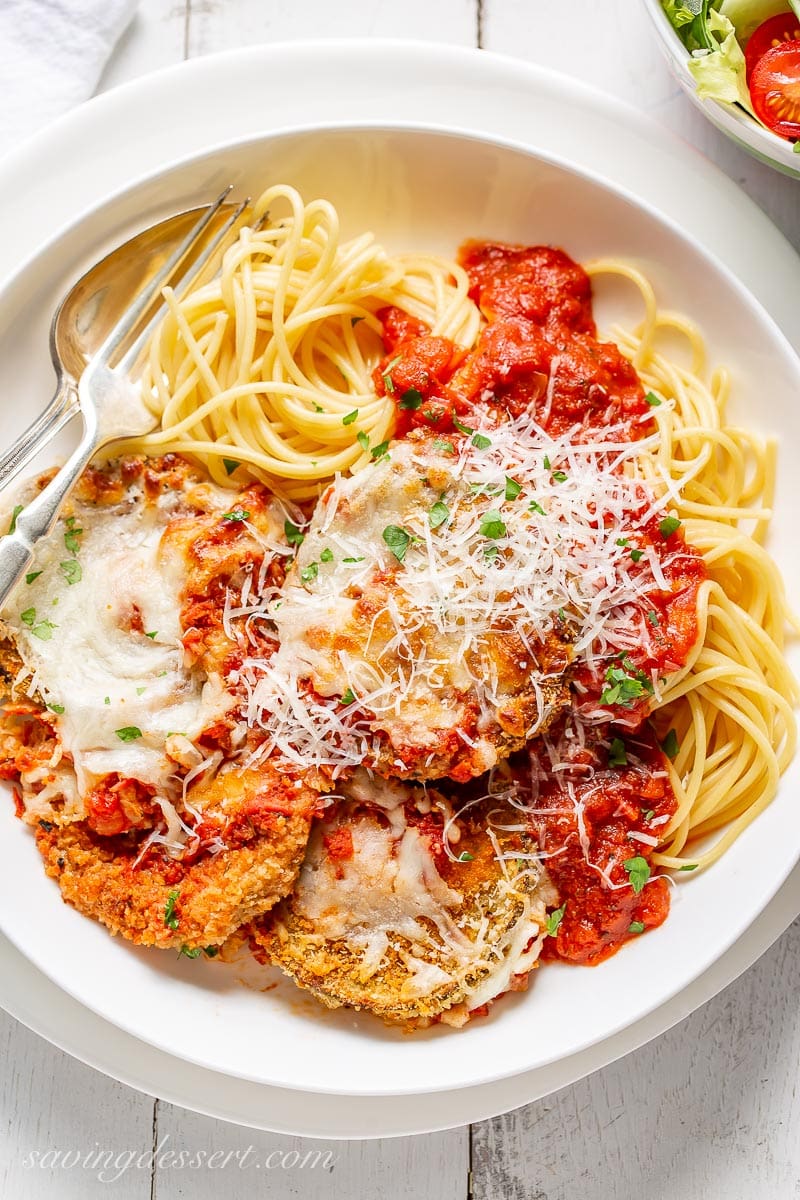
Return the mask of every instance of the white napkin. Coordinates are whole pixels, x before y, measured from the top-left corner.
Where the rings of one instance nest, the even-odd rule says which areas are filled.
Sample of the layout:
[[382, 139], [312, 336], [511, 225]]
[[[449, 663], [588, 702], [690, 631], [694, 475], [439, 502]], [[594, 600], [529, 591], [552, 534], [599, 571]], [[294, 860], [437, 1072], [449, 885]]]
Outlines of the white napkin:
[[51, 120], [92, 95], [113, 47], [133, 15], [138, 0], [0, 0], [0, 155]]

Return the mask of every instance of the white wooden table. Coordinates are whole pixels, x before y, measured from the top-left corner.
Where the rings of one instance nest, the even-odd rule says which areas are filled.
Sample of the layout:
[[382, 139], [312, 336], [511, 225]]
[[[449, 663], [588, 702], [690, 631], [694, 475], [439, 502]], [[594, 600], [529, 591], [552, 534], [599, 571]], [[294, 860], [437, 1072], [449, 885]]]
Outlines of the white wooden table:
[[[693, 1016], [648, 1046], [585, 1080], [505, 1117], [439, 1135], [371, 1143], [313, 1143], [241, 1129], [145, 1097], [77, 1063], [0, 1012], [0, 1199], [5, 1200], [88, 1200], [110, 1194], [122, 1200], [237, 1200], [256, 1196], [383, 1200], [417, 1197], [438, 1200], [608, 1200], [682, 1196], [690, 1200], [783, 1200], [800, 1195], [800, 1098], [796, 1090], [800, 1045], [800, 920], [744, 977]], [[571, 73], [633, 102], [703, 150], [749, 193], [800, 250], [800, 186], [747, 157], [697, 114], [669, 77], [637, 0], [335, 0], [142, 0], [138, 17], [124, 37], [102, 79], [102, 89], [191, 56], [258, 42], [325, 36], [412, 36], [505, 52]], [[238, 1169], [232, 1156], [226, 1167], [151, 1171], [146, 1163], [105, 1180], [90, 1169], [44, 1169], [25, 1165], [49, 1149], [92, 1151], [96, 1146], [144, 1154], [158, 1144], [185, 1151], [253, 1151], [276, 1168], [254, 1179]], [[309, 1149], [331, 1151], [327, 1166], [293, 1166]]]

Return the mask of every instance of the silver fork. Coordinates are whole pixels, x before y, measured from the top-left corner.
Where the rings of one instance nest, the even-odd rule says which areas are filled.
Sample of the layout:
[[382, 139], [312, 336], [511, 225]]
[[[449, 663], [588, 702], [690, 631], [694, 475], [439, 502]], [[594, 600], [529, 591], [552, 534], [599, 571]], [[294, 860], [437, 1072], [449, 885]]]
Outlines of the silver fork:
[[[51, 405], [29, 429], [13, 450], [30, 459], [33, 446], [45, 442], [79, 411], [83, 421], [83, 433], [80, 442], [61, 469], [32, 502], [16, 513], [10, 533], [0, 539], [0, 609], [32, 560], [34, 544], [52, 530], [64, 502], [95, 454], [116, 440], [144, 435], [158, 423], [147, 409], [128, 375], [167, 308], [163, 300], [149, 321], [129, 345], [131, 337], [181, 263], [203, 243], [207, 228], [230, 192], [229, 187], [207, 209], [146, 288], [137, 297], [109, 333], [84, 370], [77, 385], [77, 401], [69, 397]], [[174, 285], [177, 295], [184, 293], [231, 231], [248, 204], [246, 199], [235, 209]]]

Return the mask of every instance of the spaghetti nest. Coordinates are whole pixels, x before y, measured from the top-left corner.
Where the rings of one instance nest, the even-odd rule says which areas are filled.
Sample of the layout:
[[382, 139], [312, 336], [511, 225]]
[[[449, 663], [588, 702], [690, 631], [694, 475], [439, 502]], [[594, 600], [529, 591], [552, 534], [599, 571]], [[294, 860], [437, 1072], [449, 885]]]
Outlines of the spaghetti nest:
[[393, 305], [430, 327], [433, 333], [469, 346], [477, 336], [481, 316], [468, 295], [469, 281], [464, 269], [444, 259], [421, 255], [391, 256], [367, 232], [349, 241], [342, 241], [338, 213], [327, 200], [315, 200], [306, 205], [294, 188], [278, 185], [266, 190], [253, 207], [253, 228], [245, 228], [226, 254], [218, 277], [180, 299], [168, 288], [164, 292], [170, 311], [152, 341], [142, 380], [143, 397], [160, 423], [159, 430], [135, 444], [150, 454], [172, 450], [202, 463], [216, 482], [230, 485], [230, 476], [258, 478], [292, 501], [311, 498], [338, 472], [352, 472], [370, 461], [371, 450], [391, 436], [396, 411], [391, 395], [376, 396], [370, 375], [383, 353], [378, 310]]
[[[482, 314], [470, 298], [470, 277], [456, 262], [429, 256], [389, 255], [369, 233], [342, 241], [337, 213], [327, 200], [305, 203], [293, 188], [275, 185], [256, 201], [253, 223], [226, 254], [218, 277], [180, 299], [167, 289], [169, 313], [152, 342], [142, 381], [145, 399], [161, 426], [133, 447], [151, 454], [171, 449], [203, 464], [214, 481], [229, 487], [257, 477], [289, 501], [316, 499], [326, 481], [365, 467], [393, 434], [397, 408], [391, 389], [376, 395], [372, 375], [385, 353], [379, 311], [390, 305], [461, 347], [474, 347], [482, 330]], [[774, 493], [776, 446], [727, 422], [728, 376], [722, 369], [707, 373], [703, 337], [693, 321], [660, 309], [649, 281], [630, 265], [611, 258], [588, 265], [588, 275], [619, 274], [637, 286], [644, 302], [645, 318], [636, 331], [617, 328], [610, 335], [651, 393], [658, 438], [639, 457], [636, 472], [678, 514], [687, 541], [701, 553], [709, 573], [698, 593], [699, 636], [686, 665], [666, 679], [651, 713], [666, 751], [677, 808], [653, 856], [654, 864], [687, 871], [710, 865], [771, 800], [796, 747], [797, 685], [782, 655], [787, 626], [799, 627], [789, 611], [779, 570], [764, 546]], [[663, 333], [677, 333], [689, 341], [690, 361], [683, 364], [661, 349]]]
[[[626, 277], [642, 292], [646, 318], [635, 332], [614, 328], [612, 336], [659, 403], [652, 406], [659, 433], [657, 449], [640, 459], [641, 474], [658, 494], [668, 495], [682, 522], [687, 541], [701, 552], [709, 574], [698, 594], [699, 637], [685, 667], [668, 678], [654, 717], [668, 750], [670, 778], [679, 806], [652, 861], [665, 867], [686, 870], [706, 867], [720, 856], [775, 796], [780, 778], [796, 751], [798, 686], [783, 657], [786, 626], [799, 630], [800, 625], [788, 608], [780, 572], [764, 545], [774, 496], [777, 450], [775, 442], [729, 424], [725, 413], [731, 385], [727, 372], [718, 368], [707, 377], [705, 343], [698, 326], [684, 316], [659, 309], [648, 279], [627, 264], [605, 259], [587, 266], [590, 277], [610, 273]], [[689, 341], [690, 361], [686, 366], [659, 350], [659, 335], [675, 331]]]

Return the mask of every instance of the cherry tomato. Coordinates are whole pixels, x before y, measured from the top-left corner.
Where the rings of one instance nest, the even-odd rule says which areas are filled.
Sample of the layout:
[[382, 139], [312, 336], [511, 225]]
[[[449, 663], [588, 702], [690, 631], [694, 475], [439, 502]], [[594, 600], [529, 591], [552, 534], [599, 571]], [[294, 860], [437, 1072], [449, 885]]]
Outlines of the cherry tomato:
[[757, 27], [748, 40], [745, 48], [746, 74], [748, 82], [757, 63], [767, 51], [787, 41], [800, 40], [800, 20], [792, 11], [777, 15], [765, 21]]
[[768, 128], [780, 136], [791, 140], [800, 139], [800, 39], [781, 43], [766, 52], [755, 65], [750, 81], [750, 91], [755, 113]]

